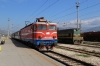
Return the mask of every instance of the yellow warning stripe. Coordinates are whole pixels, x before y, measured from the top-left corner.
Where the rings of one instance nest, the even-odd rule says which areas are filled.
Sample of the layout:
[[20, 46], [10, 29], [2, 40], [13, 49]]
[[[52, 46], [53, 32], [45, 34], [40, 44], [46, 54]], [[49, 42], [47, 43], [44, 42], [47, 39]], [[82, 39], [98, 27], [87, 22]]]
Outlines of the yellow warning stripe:
[[0, 45], [0, 51], [1, 53], [2, 48]]

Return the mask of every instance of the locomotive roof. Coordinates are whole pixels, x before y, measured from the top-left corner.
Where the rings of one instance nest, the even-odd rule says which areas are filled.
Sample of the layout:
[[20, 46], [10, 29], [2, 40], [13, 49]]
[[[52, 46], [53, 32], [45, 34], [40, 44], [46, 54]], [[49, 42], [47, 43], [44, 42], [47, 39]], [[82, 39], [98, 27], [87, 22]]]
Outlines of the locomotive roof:
[[32, 23], [28, 25], [26, 25], [26, 26], [21, 29], [23, 29], [33, 24], [55, 24], [56, 26], [56, 23], [53, 23], [49, 22], [51, 23], [47, 22], [35, 22], [33, 23]]
[[55, 23], [51, 23], [51, 22], [44, 19], [44, 17], [39, 17], [41, 18], [36, 18], [36, 21], [35, 22], [25, 26], [25, 27], [21, 29], [23, 29], [33, 24], [57, 24]]
[[21, 29], [19, 30], [21, 30], [33, 24], [32, 22], [31, 24], [27, 25]]
[[14, 34], [18, 32], [20, 31], [15, 31], [17, 32], [11, 33]]
[[[70, 28], [68, 29], [59, 29], [62, 30], [73, 30], [78, 28]], [[79, 28], [78, 29], [79, 31]], [[58, 31], [59, 31], [59, 30], [58, 29]]]
[[45, 22], [36, 22], [34, 23], [32, 24], [55, 24], [57, 23]]

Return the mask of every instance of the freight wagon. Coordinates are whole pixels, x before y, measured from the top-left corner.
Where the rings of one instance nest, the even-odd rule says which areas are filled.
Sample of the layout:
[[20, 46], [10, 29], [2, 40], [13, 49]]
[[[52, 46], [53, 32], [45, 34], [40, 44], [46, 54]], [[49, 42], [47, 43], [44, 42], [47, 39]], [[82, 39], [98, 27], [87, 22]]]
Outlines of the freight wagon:
[[96, 31], [98, 32], [85, 32], [81, 34], [84, 38], [84, 41], [100, 41], [100, 31]]

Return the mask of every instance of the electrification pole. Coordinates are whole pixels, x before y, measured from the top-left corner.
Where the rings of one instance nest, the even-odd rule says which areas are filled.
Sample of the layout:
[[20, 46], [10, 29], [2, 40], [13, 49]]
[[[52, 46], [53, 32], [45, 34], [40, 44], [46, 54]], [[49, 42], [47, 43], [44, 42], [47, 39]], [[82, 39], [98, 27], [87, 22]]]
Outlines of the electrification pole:
[[82, 24], [80, 19], [80, 21], [79, 27], [80, 29], [80, 33], [82, 30], [81, 31]]
[[9, 37], [9, 30], [10, 32], [9, 27], [10, 27], [9, 24], [10, 19], [8, 17], [8, 39]]
[[65, 22], [63, 25], [64, 29], [68, 29], [66, 28], [67, 24]]
[[80, 3], [78, 2], [76, 3], [77, 15], [77, 30], [78, 28], [78, 8]]

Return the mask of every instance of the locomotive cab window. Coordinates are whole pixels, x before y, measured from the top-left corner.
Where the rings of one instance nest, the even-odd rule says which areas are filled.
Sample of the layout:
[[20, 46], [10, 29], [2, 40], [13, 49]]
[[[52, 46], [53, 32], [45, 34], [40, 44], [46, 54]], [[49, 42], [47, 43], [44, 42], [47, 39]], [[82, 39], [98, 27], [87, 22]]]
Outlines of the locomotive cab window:
[[49, 30], [56, 30], [56, 26], [54, 25], [49, 25]]
[[37, 30], [46, 30], [47, 29], [46, 25], [38, 25]]

